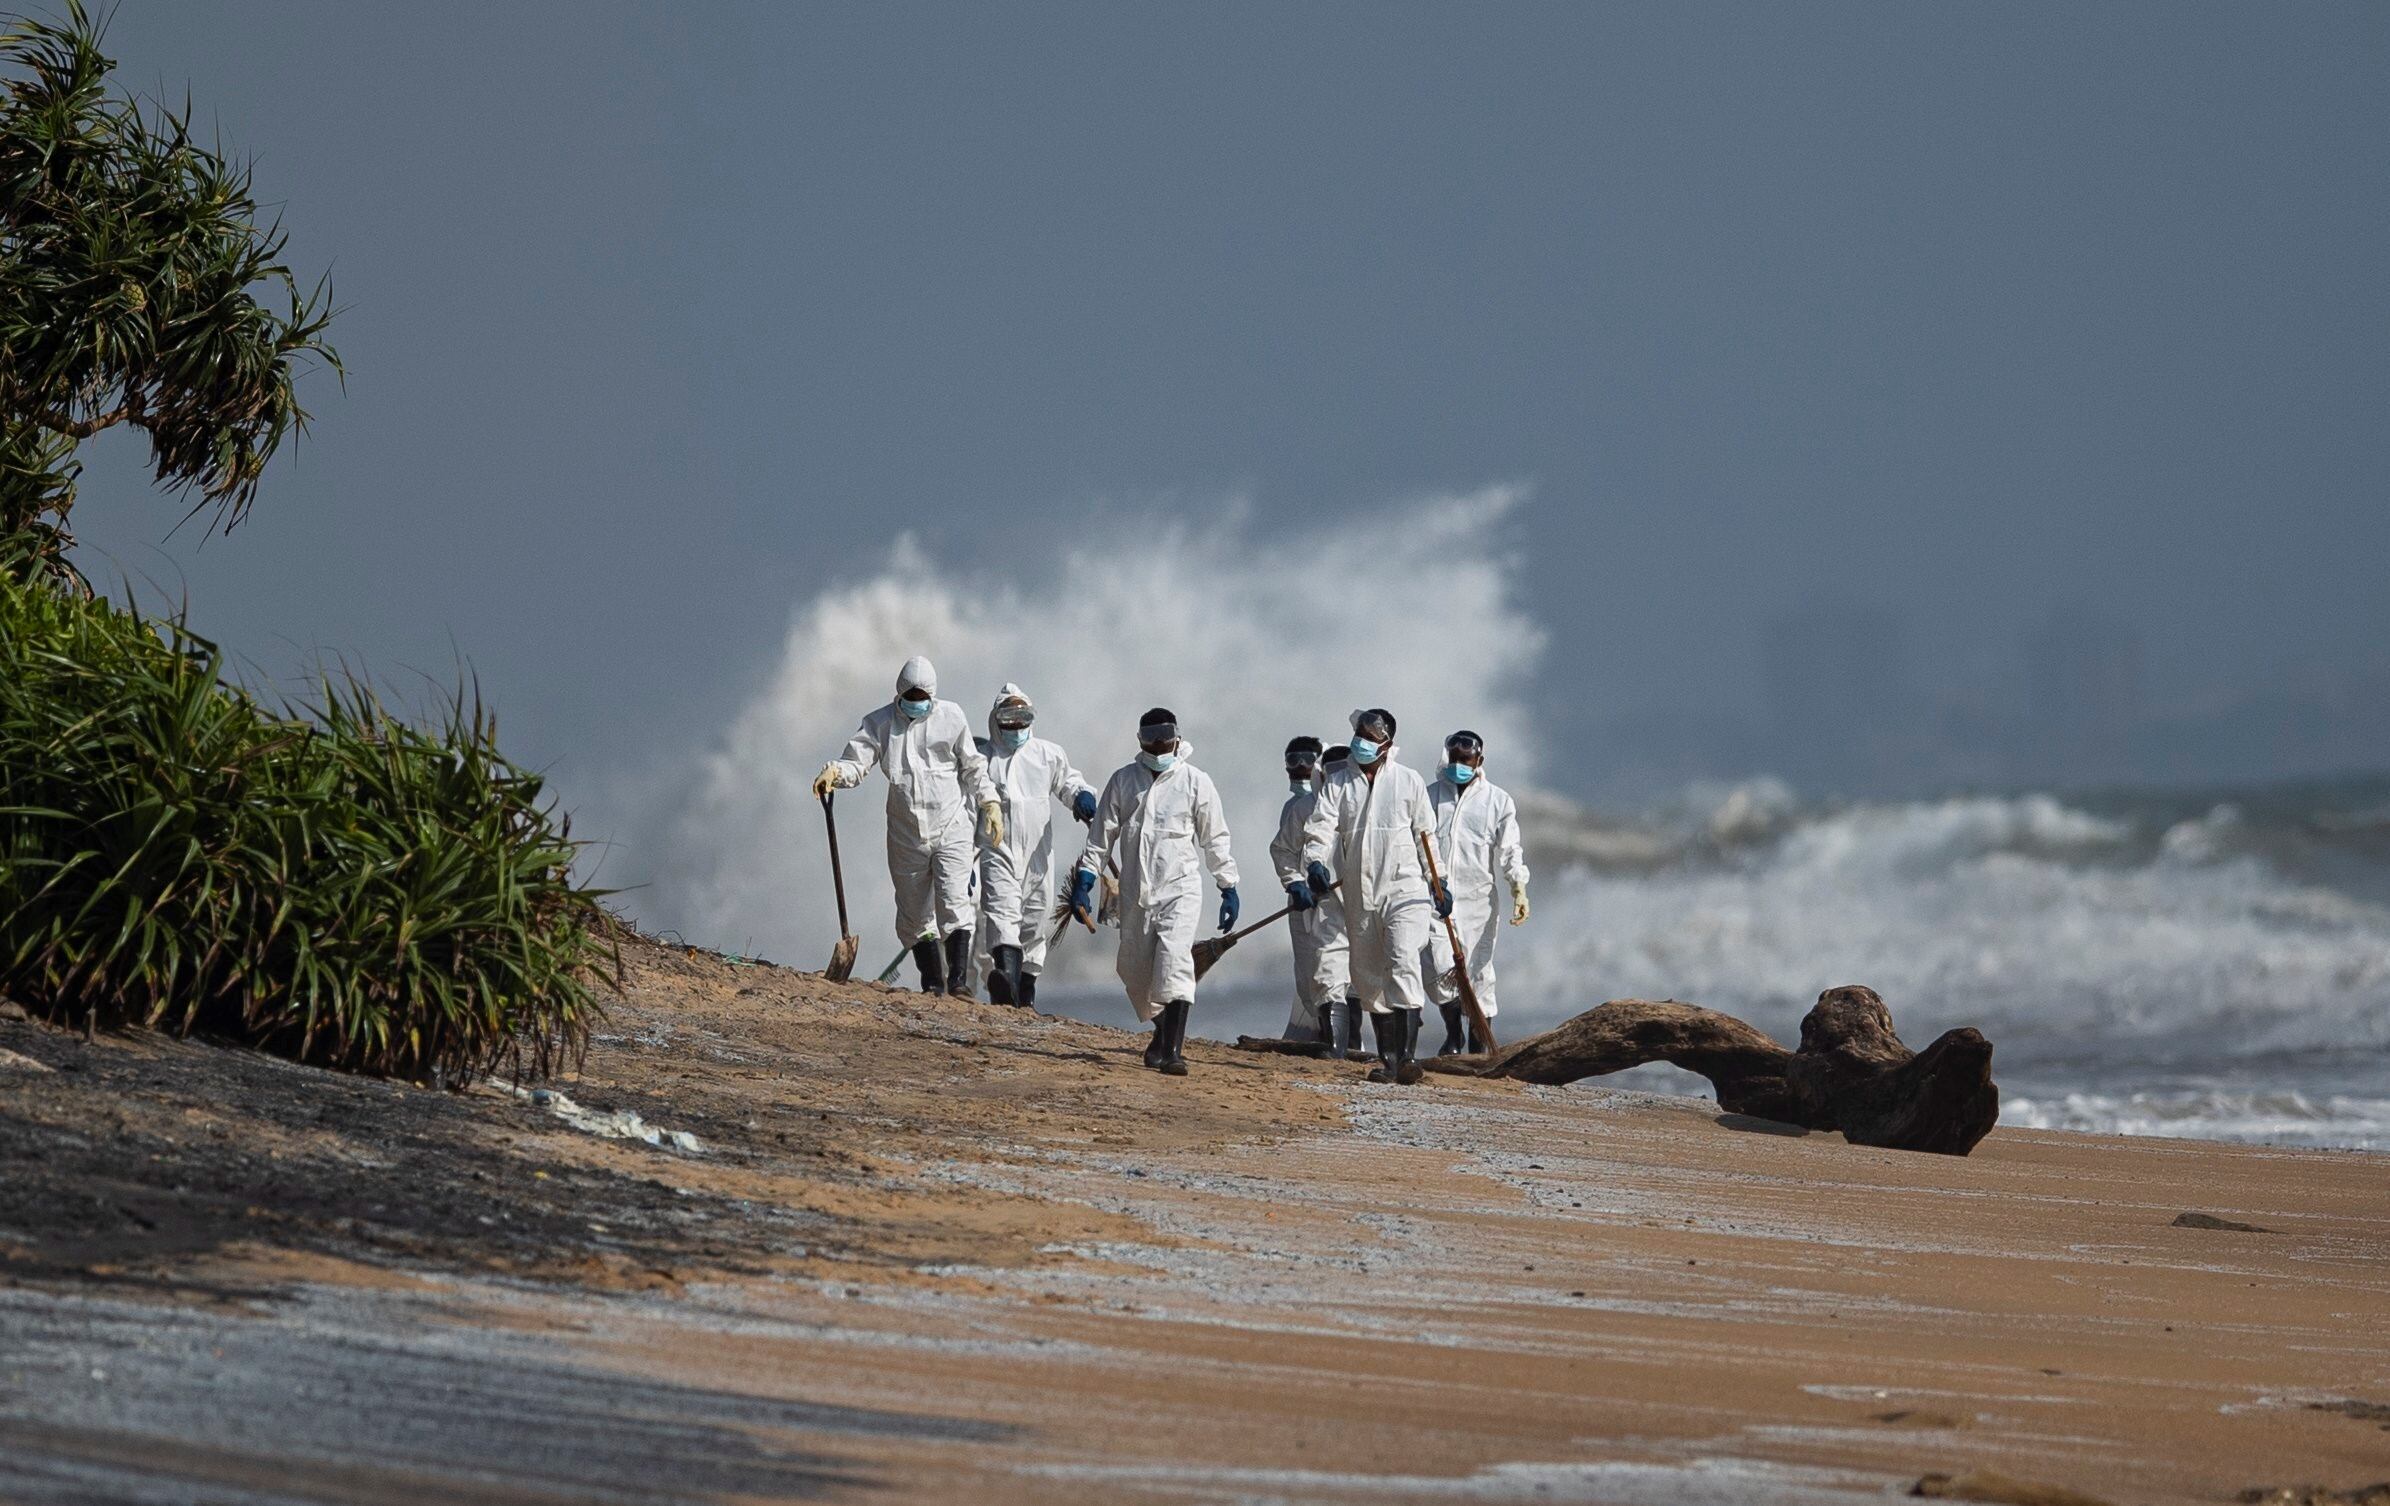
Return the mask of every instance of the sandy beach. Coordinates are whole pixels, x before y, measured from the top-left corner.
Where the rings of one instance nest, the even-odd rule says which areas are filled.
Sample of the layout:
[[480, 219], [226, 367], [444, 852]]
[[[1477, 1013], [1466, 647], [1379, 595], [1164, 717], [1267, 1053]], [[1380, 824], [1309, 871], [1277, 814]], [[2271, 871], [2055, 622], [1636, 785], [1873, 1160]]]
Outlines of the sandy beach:
[[423, 1501], [935, 1500], [1825, 1502], [1938, 1489], [1983, 1500], [2225, 1501], [2249, 1489], [2390, 1479], [2390, 1162], [2376, 1156], [1999, 1129], [1967, 1159], [1886, 1152], [1725, 1115], [1698, 1100], [1435, 1077], [1409, 1091], [1364, 1085], [1359, 1068], [1194, 1045], [1185, 1081], [1141, 1070], [1138, 1034], [633, 944], [627, 990], [563, 1104], [484, 1086], [462, 1097], [337, 1077], [163, 1037], [81, 1038], [0, 1020], [0, 1497], [12, 1501]]

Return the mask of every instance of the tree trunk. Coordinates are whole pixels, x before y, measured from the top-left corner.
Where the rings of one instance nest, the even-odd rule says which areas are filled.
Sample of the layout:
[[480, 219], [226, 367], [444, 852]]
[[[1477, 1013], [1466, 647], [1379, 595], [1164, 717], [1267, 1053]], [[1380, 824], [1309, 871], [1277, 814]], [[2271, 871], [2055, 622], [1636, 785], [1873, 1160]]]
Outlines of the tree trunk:
[[1448, 1057], [1426, 1062], [1432, 1070], [1558, 1085], [1662, 1060], [1710, 1079], [1723, 1110], [1821, 1130], [1840, 1130], [1852, 1143], [1964, 1156], [1997, 1121], [1999, 1093], [1990, 1076], [1991, 1044], [1971, 1027], [1948, 1031], [1919, 1054], [1900, 1042], [1881, 998], [1863, 986], [1828, 989], [1803, 1021], [1799, 1051], [1788, 1051], [1762, 1032], [1735, 1017], [1676, 1001], [1614, 1000], [1486, 1058]]

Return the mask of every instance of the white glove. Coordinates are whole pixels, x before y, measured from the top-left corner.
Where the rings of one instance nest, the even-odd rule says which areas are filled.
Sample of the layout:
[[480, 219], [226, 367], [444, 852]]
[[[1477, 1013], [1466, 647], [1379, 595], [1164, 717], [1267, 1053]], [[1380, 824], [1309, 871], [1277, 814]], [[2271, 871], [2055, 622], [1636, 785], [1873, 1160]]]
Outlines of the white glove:
[[1005, 828], [1001, 804], [991, 799], [980, 806], [981, 832], [985, 845], [992, 849], [1002, 847], [1005, 837]]
[[1514, 886], [1514, 907], [1511, 923], [1514, 926], [1522, 925], [1529, 917], [1530, 909], [1527, 891], [1525, 884]]
[[837, 764], [833, 762], [825, 765], [813, 783], [812, 790], [817, 799], [825, 797], [841, 786]]

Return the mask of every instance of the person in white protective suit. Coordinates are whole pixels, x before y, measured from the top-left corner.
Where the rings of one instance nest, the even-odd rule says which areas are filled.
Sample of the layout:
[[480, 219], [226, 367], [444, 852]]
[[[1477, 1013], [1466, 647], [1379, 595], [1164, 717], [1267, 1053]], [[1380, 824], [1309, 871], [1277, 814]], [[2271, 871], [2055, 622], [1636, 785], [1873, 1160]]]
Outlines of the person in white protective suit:
[[[1341, 900], [1335, 892], [1314, 896], [1307, 886], [1302, 854], [1304, 827], [1318, 799], [1318, 787], [1329, 758], [1318, 737], [1298, 736], [1285, 749], [1285, 772], [1291, 789], [1269, 850], [1273, 867], [1290, 900], [1289, 933], [1293, 951], [1295, 1000], [1284, 1034], [1288, 1040], [1321, 1042], [1323, 1055], [1340, 1055], [1339, 1012], [1349, 984], [1348, 953]], [[1350, 1046], [1358, 1047], [1359, 1024], [1356, 1011], [1350, 1015]]]
[[1395, 717], [1382, 707], [1353, 713], [1349, 763], [1325, 780], [1304, 831], [1305, 895], [1290, 894], [1290, 904], [1320, 895], [1339, 877], [1348, 938], [1351, 995], [1369, 1013], [1380, 1062], [1369, 1074], [1370, 1081], [1414, 1084], [1422, 1077], [1415, 1053], [1426, 996], [1421, 971], [1431, 920], [1451, 913], [1450, 890], [1426, 878], [1420, 848], [1435, 841], [1433, 817], [1422, 776], [1398, 762]]
[[961, 706], [936, 697], [936, 672], [927, 657], [916, 655], [904, 663], [892, 701], [867, 713], [839, 758], [825, 765], [812, 787], [816, 796], [859, 785], [875, 766], [887, 777], [887, 855], [895, 894], [897, 934], [916, 959], [924, 991], [971, 998], [970, 963], [974, 913], [970, 896], [974, 829], [970, 811], [978, 810], [978, 837], [990, 846], [1003, 844], [1003, 811]]
[[974, 966], [985, 971], [990, 1001], [1031, 1008], [1048, 943], [1052, 908], [1055, 900], [1053, 806], [1059, 800], [1082, 822], [1094, 819], [1098, 796], [1057, 743], [1033, 734], [1035, 709], [1028, 695], [1012, 682], [1002, 686], [990, 711], [987, 737], [979, 745], [1003, 810], [1004, 840], [981, 848], [978, 859], [980, 912]]
[[[1510, 924], [1517, 926], [1529, 918], [1528, 879], [1516, 805], [1510, 794], [1484, 775], [1483, 738], [1464, 729], [1445, 739], [1445, 761], [1428, 789], [1444, 871], [1453, 896], [1453, 920], [1465, 952], [1468, 974], [1485, 1016], [1490, 1020], [1498, 1013], [1494, 953], [1499, 930], [1497, 878], [1507, 884], [1511, 894]], [[1464, 1022], [1450, 937], [1440, 926], [1431, 931], [1427, 984], [1443, 1015], [1447, 1033], [1438, 1055], [1484, 1050], [1473, 1023]]]
[[1219, 891], [1218, 930], [1230, 931], [1239, 913], [1238, 876], [1222, 803], [1212, 779], [1192, 763], [1192, 745], [1180, 738], [1175, 713], [1156, 707], [1139, 719], [1137, 757], [1111, 776], [1098, 800], [1086, 849], [1074, 874], [1070, 907], [1084, 921], [1092, 923], [1098, 873], [1110, 872], [1116, 886], [1120, 937], [1117, 970], [1139, 1019], [1155, 1026], [1144, 1056], [1146, 1066], [1175, 1077], [1188, 1074], [1182, 1050], [1196, 987], [1193, 956], [1203, 901], [1201, 875], [1206, 868]]

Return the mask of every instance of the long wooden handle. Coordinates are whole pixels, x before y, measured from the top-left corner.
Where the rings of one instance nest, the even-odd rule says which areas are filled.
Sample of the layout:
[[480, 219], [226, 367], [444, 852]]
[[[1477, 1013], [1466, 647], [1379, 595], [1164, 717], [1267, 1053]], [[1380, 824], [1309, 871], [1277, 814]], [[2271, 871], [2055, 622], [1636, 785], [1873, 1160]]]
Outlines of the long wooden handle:
[[[1453, 951], [1461, 1001], [1471, 1024], [1475, 1028], [1489, 1053], [1497, 1049], [1496, 1037], [1484, 1013], [1468, 971], [1468, 959], [1455, 921], [1449, 912], [1442, 917]], [[1452, 898], [1451, 891], [1441, 878], [1432, 845], [1424, 834], [1417, 840], [1431, 880], [1444, 889], [1448, 899]]]
[[[1287, 906], [1242, 929], [1229, 933], [1225, 937], [1211, 938], [1226, 944], [1233, 944], [1293, 913], [1295, 907], [1290, 902]], [[1314, 900], [1315, 907], [1319, 898], [1340, 888], [1342, 880], [1336, 880]]]
[[842, 866], [832, 806], [835, 791], [825, 791], [821, 797], [827, 829], [829, 848], [833, 866], [834, 888], [842, 937], [851, 934], [843, 888]]

